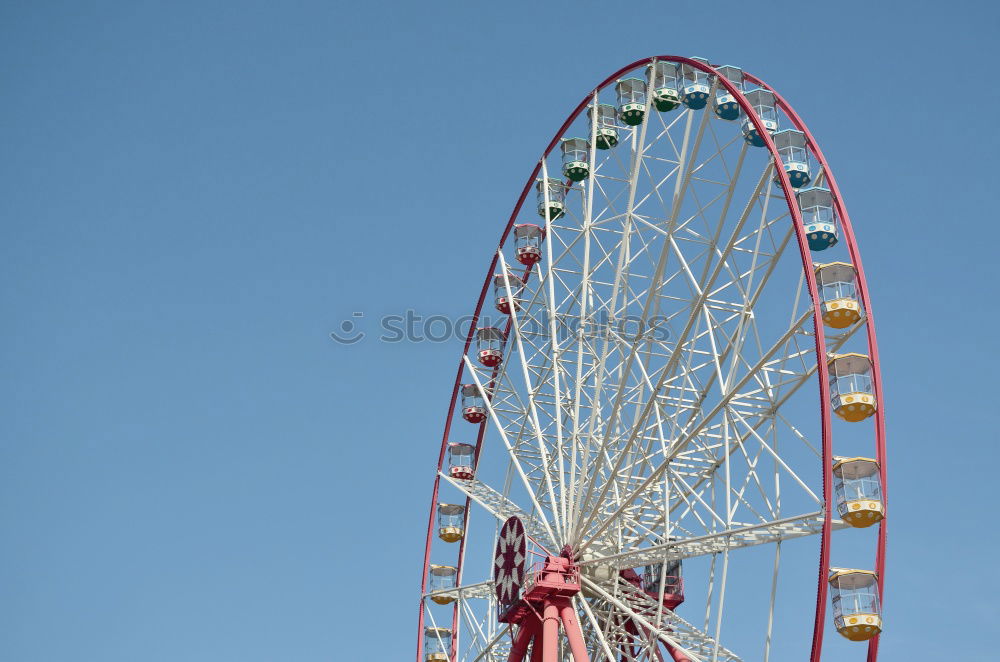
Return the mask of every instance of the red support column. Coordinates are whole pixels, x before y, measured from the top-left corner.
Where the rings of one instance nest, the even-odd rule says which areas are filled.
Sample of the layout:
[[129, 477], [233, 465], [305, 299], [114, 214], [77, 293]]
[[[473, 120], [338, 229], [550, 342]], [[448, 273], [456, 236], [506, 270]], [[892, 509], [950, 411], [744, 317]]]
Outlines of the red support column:
[[664, 642], [664, 645], [671, 656], [675, 662], [692, 662], [692, 660], [678, 649]]
[[[516, 622], [530, 629], [531, 643], [531, 662], [557, 662], [560, 657], [560, 624], [562, 624], [574, 662], [590, 662], [582, 629], [576, 612], [572, 605], [572, 597], [580, 591], [579, 569], [566, 556], [548, 556], [547, 560], [529, 573], [525, 585], [525, 593], [518, 604], [507, 610], [501, 618], [505, 622]], [[523, 662], [529, 641], [521, 638], [522, 628], [507, 662]]]
[[536, 628], [533, 641], [532, 648], [531, 662], [542, 662], [542, 648], [540, 628]]
[[571, 603], [568, 601], [560, 606], [560, 612], [562, 623], [568, 639], [574, 662], [589, 662], [589, 657], [587, 653], [586, 646], [576, 612]]
[[535, 622], [529, 622], [520, 626], [514, 639], [510, 653], [508, 658], [508, 662], [522, 662], [523, 659], [528, 649], [528, 645], [536, 631]]
[[[650, 639], [654, 640], [654, 647], [653, 649], [657, 658], [660, 662], [664, 662], [664, 657], [659, 645], [661, 642], [656, 638], [654, 638], [652, 633], [649, 628], [643, 627], [643, 632], [648, 641]], [[664, 642], [668, 649], [671, 647]]]
[[542, 662], [558, 662], [559, 624], [560, 623], [558, 607], [553, 603], [546, 601], [544, 606], [542, 626]]

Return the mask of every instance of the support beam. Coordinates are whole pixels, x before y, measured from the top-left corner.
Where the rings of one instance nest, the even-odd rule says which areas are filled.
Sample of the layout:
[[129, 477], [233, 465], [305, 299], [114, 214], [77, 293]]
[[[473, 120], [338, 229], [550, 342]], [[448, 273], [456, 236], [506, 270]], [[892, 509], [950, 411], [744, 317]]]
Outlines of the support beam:
[[[726, 530], [699, 537], [675, 541], [609, 556], [587, 559], [580, 562], [581, 566], [598, 564], [614, 566], [618, 568], [632, 568], [662, 562], [720, 553], [727, 550], [779, 542], [785, 540], [817, 534], [822, 530], [823, 515], [821, 511], [761, 524]], [[834, 529], [847, 528], [846, 524], [840, 520], [834, 520]]]

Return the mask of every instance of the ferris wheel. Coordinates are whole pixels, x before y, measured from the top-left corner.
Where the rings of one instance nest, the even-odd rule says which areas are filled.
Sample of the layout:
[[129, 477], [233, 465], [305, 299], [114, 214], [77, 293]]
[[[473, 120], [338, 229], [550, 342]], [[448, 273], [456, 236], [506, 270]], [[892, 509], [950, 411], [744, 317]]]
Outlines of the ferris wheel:
[[886, 483], [884, 407], [871, 302], [847, 210], [824, 154], [798, 115], [773, 88], [738, 67], [713, 65], [700, 58], [657, 56], [630, 63], [604, 80], [577, 105], [535, 163], [491, 258], [452, 389], [432, 490], [419, 608], [417, 662], [604, 660], [611, 662], [820, 659], [828, 627], [858, 659], [877, 659], [884, 574]]

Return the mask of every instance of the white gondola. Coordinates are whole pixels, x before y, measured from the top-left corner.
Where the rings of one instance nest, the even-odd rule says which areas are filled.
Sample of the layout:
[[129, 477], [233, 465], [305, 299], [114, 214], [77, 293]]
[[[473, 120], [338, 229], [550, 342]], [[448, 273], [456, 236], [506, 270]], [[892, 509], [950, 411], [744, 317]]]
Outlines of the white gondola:
[[[601, 150], [606, 150], [615, 147], [618, 143], [619, 137], [617, 120], [618, 116], [616, 107], [609, 104], [598, 104], [597, 107], [596, 127], [594, 127], [595, 142], [596, 147]], [[588, 109], [588, 120], [594, 123], [594, 107], [592, 104]]]

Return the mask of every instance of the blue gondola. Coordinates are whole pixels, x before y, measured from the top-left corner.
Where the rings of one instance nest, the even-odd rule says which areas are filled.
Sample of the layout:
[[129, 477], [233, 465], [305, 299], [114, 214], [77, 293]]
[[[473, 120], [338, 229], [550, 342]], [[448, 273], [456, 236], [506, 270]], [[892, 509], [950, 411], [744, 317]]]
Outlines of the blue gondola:
[[[693, 110], [703, 109], [707, 104], [710, 91], [709, 74], [688, 64], [681, 64], [682, 83], [681, 98], [684, 105]], [[708, 61], [703, 58], [690, 58], [707, 65]]]
[[[785, 171], [793, 188], [802, 188], [809, 184], [811, 177], [805, 136], [802, 132], [792, 129], [787, 129], [775, 133], [773, 137], [777, 150]], [[776, 184], [780, 184], [780, 179], [776, 173], [774, 180]]]
[[[760, 119], [766, 131], [772, 135], [776, 132], [778, 127], [777, 114], [775, 106], [775, 97], [770, 91], [757, 88], [745, 93], [748, 102], [753, 108], [755, 113]], [[760, 135], [750, 119], [746, 118], [743, 123], [743, 135], [747, 143], [753, 146], [762, 147], [766, 144], [764, 138]]]
[[830, 190], [822, 187], [810, 187], [799, 191], [797, 197], [809, 246], [812, 251], [821, 251], [835, 245], [838, 240], [837, 220]]
[[[737, 120], [740, 116], [741, 110], [736, 98], [720, 82], [716, 91], [715, 106], [715, 113], [721, 119], [729, 121]], [[724, 65], [717, 68], [718, 73], [730, 82], [741, 92], [743, 91], [744, 77], [742, 69], [729, 65]]]

